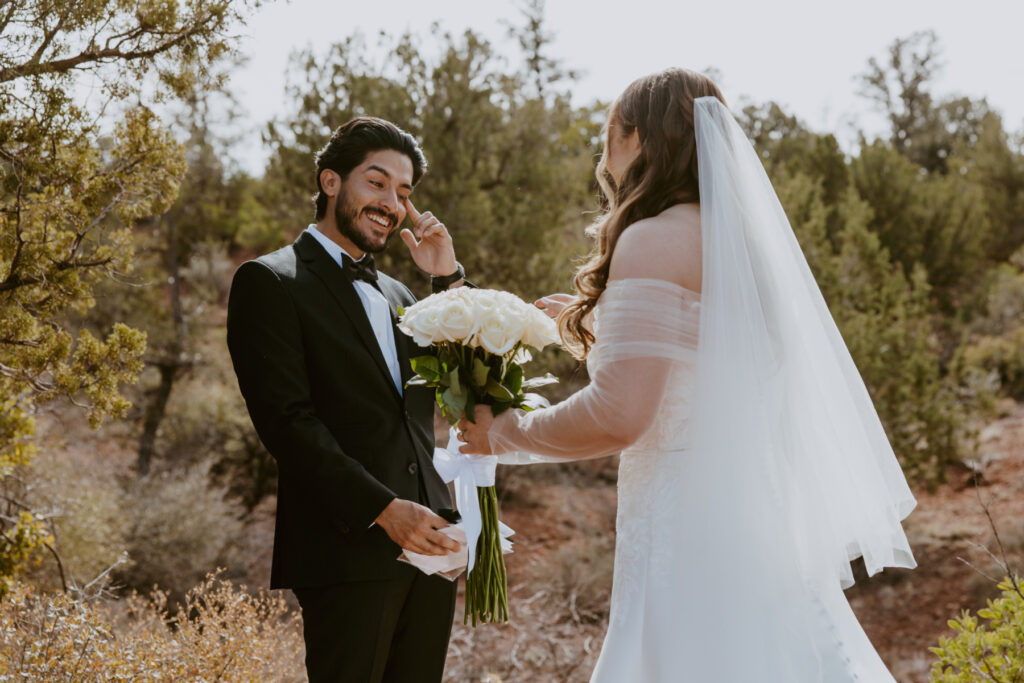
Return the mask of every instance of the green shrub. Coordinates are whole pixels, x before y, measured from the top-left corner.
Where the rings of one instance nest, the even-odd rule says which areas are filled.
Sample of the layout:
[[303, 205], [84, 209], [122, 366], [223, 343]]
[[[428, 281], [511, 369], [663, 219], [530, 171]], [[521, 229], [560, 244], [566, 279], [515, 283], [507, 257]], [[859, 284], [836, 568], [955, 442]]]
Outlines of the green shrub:
[[931, 649], [940, 659], [932, 666], [931, 679], [932, 683], [962, 683], [978, 681], [988, 681], [994, 683], [1024, 683], [1024, 593], [1019, 583], [1008, 578], [999, 585], [1003, 597], [989, 601], [987, 607], [978, 611], [978, 616], [986, 620], [988, 624], [981, 624], [978, 619], [965, 610], [959, 618], [951, 620], [949, 624], [955, 633], [953, 637], [940, 637], [939, 646]]
[[210, 482], [209, 463], [203, 462], [181, 471], [156, 474], [142, 481], [129, 494], [128, 510], [133, 523], [127, 535], [127, 549], [132, 566], [120, 574], [120, 578], [132, 586], [147, 589], [155, 585], [179, 594], [199, 581], [215, 566], [231, 566], [242, 527], [242, 507], [227, 495], [227, 490]]
[[25, 486], [23, 497], [33, 508], [43, 511], [52, 540], [50, 544], [61, 561], [56, 563], [52, 554], [41, 553], [39, 563], [30, 563], [18, 577], [44, 591], [84, 585], [118, 562], [126, 548], [126, 539], [131, 520], [126, 513], [124, 492], [107, 467], [97, 468], [95, 460], [68, 451], [62, 441], [43, 441], [39, 454], [19, 475]]
[[202, 346], [204, 362], [201, 371], [177, 384], [168, 404], [166, 415], [158, 435], [157, 451], [161, 460], [169, 466], [176, 467], [208, 458], [211, 462], [210, 470], [213, 480], [228, 487], [232, 496], [241, 500], [250, 511], [266, 496], [276, 491], [276, 462], [265, 449], [253, 427], [235, 379], [223, 340], [222, 330], [218, 330], [213, 343]]
[[973, 323], [969, 340], [959, 351], [958, 360], [964, 367], [977, 369], [998, 377], [1000, 388], [1005, 394], [1018, 400], [1024, 400], [1024, 249], [1019, 249], [1010, 259], [1010, 263], [1001, 264], [988, 275], [985, 290], [985, 314]]
[[998, 377], [1001, 390], [1017, 400], [1024, 400], [1024, 324], [1022, 326], [1005, 334], [994, 337], [987, 336], [979, 338], [963, 349], [963, 362], [968, 367], [976, 367], [993, 373]]

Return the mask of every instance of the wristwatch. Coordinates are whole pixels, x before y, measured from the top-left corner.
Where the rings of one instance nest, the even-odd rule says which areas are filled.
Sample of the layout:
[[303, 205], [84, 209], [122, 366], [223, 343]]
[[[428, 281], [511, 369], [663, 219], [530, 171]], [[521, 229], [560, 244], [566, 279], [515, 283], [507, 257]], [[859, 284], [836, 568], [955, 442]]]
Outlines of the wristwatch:
[[[446, 276], [431, 276], [431, 288], [433, 293], [441, 292], [446, 290], [454, 283], [460, 280], [465, 280], [465, 271], [462, 265], [458, 262], [455, 263], [457, 267], [455, 272]], [[470, 287], [476, 286], [466, 280], [463, 285]]]

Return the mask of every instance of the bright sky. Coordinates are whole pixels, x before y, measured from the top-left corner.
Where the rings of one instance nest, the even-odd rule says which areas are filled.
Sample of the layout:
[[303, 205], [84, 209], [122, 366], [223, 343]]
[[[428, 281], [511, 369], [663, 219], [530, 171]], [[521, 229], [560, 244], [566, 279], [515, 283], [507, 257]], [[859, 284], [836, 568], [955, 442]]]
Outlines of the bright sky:
[[[937, 83], [936, 93], [984, 97], [1003, 115], [1009, 130], [1024, 131], [1024, 0], [863, 0], [840, 2], [833, 0], [629, 0], [614, 3], [601, 0], [547, 0], [547, 31], [555, 36], [550, 52], [567, 67], [584, 72], [572, 93], [580, 104], [596, 99], [611, 101], [633, 78], [671, 66], [719, 69], [724, 94], [731, 104], [746, 96], [757, 102], [777, 100], [816, 130], [837, 133], [842, 141], [851, 142], [854, 121], [871, 130], [879, 130], [879, 121], [856, 94], [855, 76], [865, 70], [869, 56], [882, 58], [893, 39], [931, 28], [938, 34], [945, 64]], [[239, 159], [251, 172], [259, 172], [263, 160], [258, 131], [264, 122], [291, 109], [283, 97], [284, 75], [290, 51], [311, 45], [318, 53], [358, 29], [371, 39], [382, 29], [396, 35], [408, 29], [419, 36], [423, 49], [430, 50], [430, 24], [435, 21], [455, 34], [469, 28], [493, 41], [509, 58], [518, 59], [517, 48], [506, 37], [502, 19], [519, 22], [518, 4], [512, 0], [290, 0], [280, 0], [257, 11], [245, 28], [242, 50], [251, 60], [230, 82], [248, 115], [250, 152]]]

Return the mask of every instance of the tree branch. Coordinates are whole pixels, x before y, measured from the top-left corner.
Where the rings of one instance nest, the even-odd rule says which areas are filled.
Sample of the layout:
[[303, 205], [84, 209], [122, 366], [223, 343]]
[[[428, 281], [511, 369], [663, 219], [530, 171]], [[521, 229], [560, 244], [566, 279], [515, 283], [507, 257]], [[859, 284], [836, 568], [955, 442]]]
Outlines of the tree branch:
[[22, 229], [22, 212], [23, 182], [19, 177], [15, 206], [16, 217], [15, 224], [15, 231], [16, 247], [10, 263], [7, 279], [17, 271], [25, 242]]
[[[109, 258], [90, 261], [52, 261], [55, 268], [59, 271], [99, 267], [108, 265], [113, 261], [113, 257], [107, 257]], [[0, 283], [0, 292], [11, 291], [26, 286], [30, 286], [40, 284], [46, 280], [43, 276], [9, 277]]]
[[11, 379], [22, 382], [29, 385], [38, 393], [46, 393], [53, 390], [57, 387], [51, 384], [47, 384], [42, 381], [28, 375], [27, 373], [0, 363], [0, 374]]
[[59, 33], [65, 22], [70, 12], [66, 10], [60, 17], [52, 29], [44, 32], [43, 39], [36, 51], [28, 62], [34, 64], [38, 64], [41, 60], [46, 50], [52, 42], [54, 37]]
[[72, 269], [100, 267], [108, 265], [113, 261], [113, 257], [108, 257], [108, 258], [91, 261], [67, 261], [55, 262], [55, 267], [60, 271]]
[[509, 161], [512, 155], [512, 150], [508, 147], [503, 155], [499, 163], [499, 167], [494, 177], [490, 180], [480, 183], [479, 188], [483, 191], [489, 191], [500, 185], [504, 180], [504, 175]]
[[18, 3], [9, 1], [8, 10], [0, 22], [0, 36], [4, 32], [14, 16], [18, 8]]
[[[1020, 584], [1019, 579], [1009, 561], [1008, 556], [991, 513], [989, 505], [982, 499], [978, 474], [975, 473], [973, 480], [977, 497], [992, 530], [1003, 561], [996, 560], [1001, 567], [1006, 573], [1013, 590], [1024, 599], [1024, 593]], [[995, 556], [986, 547], [986, 551], [995, 559]]]
[[42, 283], [43, 282], [43, 278], [39, 276], [30, 276], [23, 278], [13, 278], [9, 277], [2, 282], [0, 282], [0, 292], [12, 291], [24, 286], [29, 286]]
[[31, 348], [38, 348], [40, 345], [37, 340], [22, 340], [10, 338], [0, 338], [0, 345], [17, 346]]
[[63, 592], [68, 593], [68, 585], [66, 579], [64, 566], [59, 554], [53, 546], [48, 543], [44, 543], [43, 545], [52, 555], [56, 563], [60, 578]]
[[85, 64], [101, 62], [105, 60], [117, 60], [130, 61], [151, 58], [180, 45], [188, 39], [200, 33], [202, 27], [211, 15], [197, 19], [190, 27], [177, 33], [166, 33], [151, 31], [139, 32], [139, 35], [170, 35], [175, 37], [170, 40], [161, 42], [150, 48], [124, 51], [119, 47], [124, 41], [119, 42], [115, 48], [89, 49], [72, 57], [37, 63], [29, 60], [20, 65], [0, 70], [0, 83], [6, 82], [28, 76], [62, 73]]

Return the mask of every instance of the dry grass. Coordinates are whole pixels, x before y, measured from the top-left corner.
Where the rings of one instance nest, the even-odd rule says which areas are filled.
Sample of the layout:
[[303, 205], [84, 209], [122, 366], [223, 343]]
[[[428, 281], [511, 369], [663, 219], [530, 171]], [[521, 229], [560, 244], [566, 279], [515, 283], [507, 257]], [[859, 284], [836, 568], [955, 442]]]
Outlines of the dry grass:
[[146, 599], [136, 596], [122, 602], [76, 599], [67, 594], [42, 595], [22, 586], [0, 604], [0, 680], [91, 681], [133, 680], [150, 681], [304, 681], [302, 636], [299, 619], [280, 598], [263, 593], [251, 594], [213, 574], [187, 594], [183, 610], [172, 618], [164, 593], [155, 593]]

